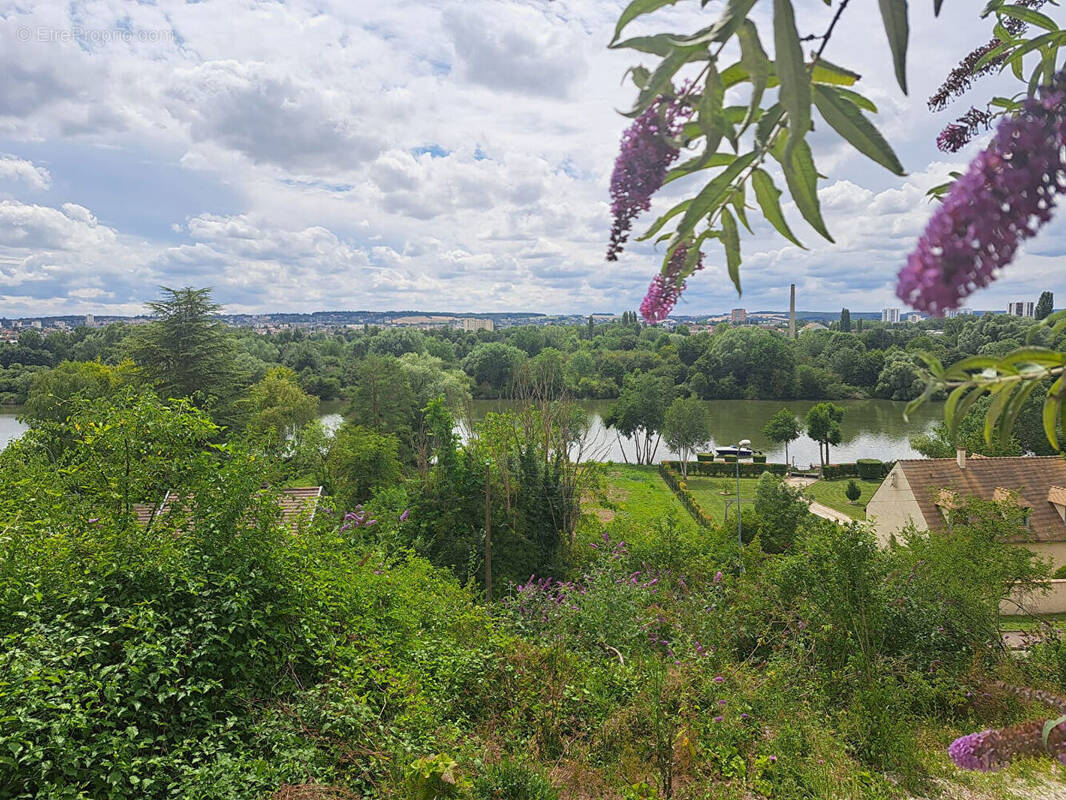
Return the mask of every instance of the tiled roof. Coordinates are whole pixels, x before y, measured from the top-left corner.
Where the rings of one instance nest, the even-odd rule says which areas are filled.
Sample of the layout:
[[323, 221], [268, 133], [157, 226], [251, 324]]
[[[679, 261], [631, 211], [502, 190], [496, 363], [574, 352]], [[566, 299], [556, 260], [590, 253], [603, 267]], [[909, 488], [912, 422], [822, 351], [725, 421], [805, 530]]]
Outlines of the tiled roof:
[[1002, 500], [1012, 494], [1021, 508], [1031, 508], [1028, 534], [1016, 537], [1016, 541], [1066, 541], [1066, 524], [1049, 501], [1054, 487], [1066, 496], [1066, 460], [1058, 456], [967, 459], [965, 468], [960, 468], [955, 459], [899, 460], [899, 464], [904, 473], [929, 528], [942, 528], [946, 521], [938, 506], [944, 504], [938, 502], [952, 493], [961, 500], [967, 497], [978, 497], [985, 500]]
[[1066, 487], [1056, 486], [1052, 485], [1049, 489], [1047, 498], [1048, 502], [1066, 507]]
[[[322, 491], [321, 485], [315, 487], [293, 488], [281, 490], [278, 494], [278, 500], [280, 511], [280, 522], [290, 527], [295, 534], [301, 526], [313, 520]], [[158, 517], [168, 512], [171, 506], [180, 504], [182, 497], [171, 490], [158, 508], [142, 504], [134, 504], [134, 511], [139, 524], [146, 526], [153, 517]]]

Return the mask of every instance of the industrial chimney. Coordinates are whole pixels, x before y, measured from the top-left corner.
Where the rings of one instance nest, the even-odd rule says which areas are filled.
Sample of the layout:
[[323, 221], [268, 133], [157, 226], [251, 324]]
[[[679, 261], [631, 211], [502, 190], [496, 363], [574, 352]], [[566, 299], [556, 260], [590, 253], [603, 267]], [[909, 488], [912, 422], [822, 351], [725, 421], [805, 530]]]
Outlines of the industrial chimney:
[[790, 302], [789, 325], [789, 338], [793, 339], [796, 337], [795, 296], [795, 284], [790, 284]]

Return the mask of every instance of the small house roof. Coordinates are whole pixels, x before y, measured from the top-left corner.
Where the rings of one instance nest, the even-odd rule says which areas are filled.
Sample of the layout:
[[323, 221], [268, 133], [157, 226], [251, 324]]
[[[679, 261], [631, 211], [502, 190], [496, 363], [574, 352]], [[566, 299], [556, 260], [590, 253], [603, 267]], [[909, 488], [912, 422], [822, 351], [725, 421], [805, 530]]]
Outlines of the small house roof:
[[1066, 541], [1066, 525], [1052, 504], [1066, 499], [1066, 460], [1059, 456], [1039, 457], [968, 458], [962, 468], [955, 459], [906, 459], [898, 461], [929, 529], [942, 528], [945, 522], [941, 509], [958, 507], [947, 503], [956, 502], [955, 498], [977, 497], [989, 501], [1007, 501], [1009, 497], [1022, 508], [1030, 509], [1029, 528], [1025, 536], [1017, 536], [1016, 541]]
[[[278, 493], [278, 503], [280, 511], [280, 522], [291, 528], [295, 534], [302, 523], [308, 523], [314, 518], [323, 490], [321, 486], [282, 489]], [[160, 506], [144, 504], [134, 504], [133, 509], [136, 520], [142, 527], [147, 527], [152, 520], [168, 513], [171, 507], [181, 503], [183, 497], [172, 491], [168, 491]]]

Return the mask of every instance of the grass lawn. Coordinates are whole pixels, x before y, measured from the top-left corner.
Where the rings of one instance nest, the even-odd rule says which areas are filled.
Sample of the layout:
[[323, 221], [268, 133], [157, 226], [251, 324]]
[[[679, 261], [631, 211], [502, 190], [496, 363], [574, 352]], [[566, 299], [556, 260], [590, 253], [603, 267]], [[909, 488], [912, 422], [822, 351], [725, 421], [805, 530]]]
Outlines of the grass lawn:
[[[725, 502], [736, 497], [736, 478], [690, 476], [687, 482], [688, 488], [705, 512], [718, 522], [723, 522], [725, 515]], [[740, 478], [740, 491], [742, 499], [746, 501], [754, 499], [758, 478]], [[746, 502], [742, 505], [746, 507], [750, 504]]]
[[646, 466], [613, 464], [608, 466], [604, 477], [605, 499], [587, 498], [583, 503], [583, 510], [594, 514], [605, 524], [623, 516], [640, 525], [651, 526], [666, 513], [673, 511], [682, 525], [695, 527], [695, 522], [659, 475], [657, 466]]
[[835, 480], [819, 480], [807, 487], [804, 491], [813, 498], [816, 502], [843, 513], [856, 520], [866, 520], [865, 506], [880, 485], [881, 481], [867, 481], [853, 478], [861, 490], [861, 495], [856, 505], [852, 505], [845, 495], [849, 479], [844, 478]]
[[1061, 631], [1066, 629], [1066, 613], [1042, 615], [1037, 617], [1022, 615], [1003, 615], [999, 617], [999, 626], [1001, 630], [1035, 631], [1043, 629], [1045, 621]]

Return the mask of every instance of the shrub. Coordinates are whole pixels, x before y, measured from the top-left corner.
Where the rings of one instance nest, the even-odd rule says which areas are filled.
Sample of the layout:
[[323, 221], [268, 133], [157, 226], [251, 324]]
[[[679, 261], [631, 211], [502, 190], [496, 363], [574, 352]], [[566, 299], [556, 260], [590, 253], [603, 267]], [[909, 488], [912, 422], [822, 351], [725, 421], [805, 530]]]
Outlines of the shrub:
[[697, 458], [698, 462], [703, 463], [710, 463], [714, 461], [715, 455], [713, 452], [708, 452], [706, 453], [697, 453]]
[[474, 780], [472, 793], [474, 800], [556, 800], [558, 794], [547, 779], [536, 770], [517, 761], [505, 760], [499, 764], [491, 766], [486, 773]]
[[1055, 570], [1052, 576], [1055, 579], [1066, 579], [1066, 563]]
[[858, 459], [855, 464], [858, 477], [863, 480], [879, 480], [884, 477], [884, 465], [882, 461], [878, 459]]
[[755, 464], [767, 464], [767, 456], [764, 454], [754, 454], [752, 457], [752, 462]]
[[854, 480], [849, 480], [845, 490], [845, 496], [850, 502], [854, 503], [861, 497], [861, 490]]

